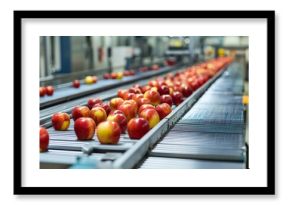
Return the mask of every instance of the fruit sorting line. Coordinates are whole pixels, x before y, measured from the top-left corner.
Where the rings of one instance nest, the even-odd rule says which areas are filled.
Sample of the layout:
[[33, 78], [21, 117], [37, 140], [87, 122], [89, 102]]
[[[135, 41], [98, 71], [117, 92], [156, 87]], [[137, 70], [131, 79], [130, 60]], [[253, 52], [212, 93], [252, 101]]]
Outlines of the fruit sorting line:
[[[80, 105], [86, 105], [89, 98], [97, 97], [105, 101], [117, 96], [115, 95], [119, 89], [124, 89], [134, 85], [137, 81], [139, 85], [143, 86], [143, 85], [147, 84], [150, 78], [162, 76], [167, 73], [175, 73], [181, 70], [185, 69], [185, 65], [172, 66], [174, 67], [163, 68], [160, 70], [153, 72], [149, 71], [149, 72], [142, 74], [136, 74], [136, 76], [129, 76], [124, 79], [120, 85], [119, 80], [103, 80], [98, 82], [100, 87], [103, 85], [103, 81], [108, 82], [113, 82], [112, 88], [110, 90], [107, 86], [102, 87], [101, 91], [96, 94], [95, 93], [81, 98], [70, 100], [64, 103], [64, 99], [58, 104], [47, 107], [40, 110], [40, 126], [47, 128], [51, 126], [51, 118], [54, 113], [61, 112], [71, 113], [73, 107]], [[75, 88], [70, 88], [72, 91], [70, 92], [74, 92]], [[84, 96], [85, 94], [78, 93], [80, 96]], [[95, 85], [84, 85], [90, 87]], [[77, 89], [80, 93], [82, 90]], [[65, 90], [60, 91], [65, 93]]]
[[222, 168], [230, 169], [241, 168], [246, 168], [247, 160], [247, 151], [244, 132], [245, 128], [244, 111], [244, 105], [242, 104], [243, 86], [242, 79], [238, 72], [238, 64], [231, 66], [204, 94], [194, 105], [174, 126], [154, 148], [149, 152], [147, 158], [137, 167], [146, 169], [151, 168], [159, 169], [162, 168]]
[[[214, 77], [196, 91], [181, 104], [172, 111], [167, 117], [162, 120], [142, 138], [139, 140], [133, 140], [129, 138], [127, 134], [122, 134], [118, 145], [102, 145], [97, 140], [89, 141], [77, 141], [74, 131], [72, 122], [67, 131], [54, 131], [52, 127], [48, 129], [50, 136], [49, 152], [40, 153], [40, 167], [43, 168], [244, 168], [246, 157], [245, 158], [243, 127], [244, 123], [243, 118], [243, 111], [239, 94], [234, 91], [239, 89], [239, 76], [235, 76], [235, 72], [229, 72], [239, 65], [235, 64], [230, 65], [228, 71], [222, 70]], [[217, 106], [226, 104], [229, 109], [220, 109], [217, 107], [210, 108], [210, 114], [204, 117], [201, 126], [194, 122], [196, 116], [200, 116], [194, 112], [205, 106], [210, 106], [210, 104]], [[193, 130], [185, 131], [181, 125], [188, 123]], [[223, 121], [215, 117], [219, 115], [225, 116], [229, 116], [229, 120]], [[225, 131], [216, 134], [216, 128], [220, 129], [222, 126]], [[234, 125], [233, 131], [225, 129]], [[224, 97], [217, 97], [220, 93]], [[189, 110], [190, 110], [184, 117], [182, 116]], [[182, 117], [183, 117], [177, 124], [175, 123]], [[197, 105], [199, 109], [195, 109]], [[171, 136], [174, 135], [175, 139]]]
[[45, 96], [40, 98], [40, 109], [47, 108], [60, 103], [66, 102], [82, 97], [95, 93], [100, 92], [125, 85], [127, 84], [136, 82], [141, 80], [146, 79], [172, 71], [180, 69], [181, 65], [176, 65], [168, 67], [162, 67], [158, 70], [153, 71], [149, 71], [142, 73], [137, 73], [133, 76], [127, 76], [120, 79], [116, 79], [98, 80], [98, 82], [94, 84], [87, 85], [83, 84], [78, 88], [74, 88], [70, 86], [64, 86], [59, 88], [55, 90], [53, 96]]

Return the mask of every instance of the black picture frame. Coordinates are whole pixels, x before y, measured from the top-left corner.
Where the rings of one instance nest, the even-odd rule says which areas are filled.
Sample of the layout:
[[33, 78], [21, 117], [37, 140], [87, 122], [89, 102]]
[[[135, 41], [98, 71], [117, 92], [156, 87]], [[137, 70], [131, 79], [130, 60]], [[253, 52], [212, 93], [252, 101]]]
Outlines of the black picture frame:
[[[275, 194], [275, 11], [14, 11], [14, 194], [19, 195], [36, 195], [40, 194], [45, 195], [49, 194], [60, 195], [66, 194], [73, 195], [97, 195], [95, 194], [107, 195], [112, 194], [117, 195], [121, 194], [140, 195], [150, 194], [151, 195], [190, 195], [195, 194], [202, 195], [206, 194], [217, 195], [221, 194], [232, 195], [239, 195], [243, 194], [252, 195], [271, 195]], [[267, 116], [267, 183], [267, 187], [23, 187], [21, 181], [22, 181], [21, 141], [21, 132], [22, 124], [21, 119], [22, 113], [21, 109], [22, 95], [21, 89], [22, 81], [22, 70], [21, 65], [22, 57], [21, 53], [22, 19], [30, 19], [33, 18], [43, 19], [48, 18], [133, 18], [137, 19], [144, 18], [200, 18], [213, 19], [217, 18], [222, 19], [266, 19], [267, 23]]]

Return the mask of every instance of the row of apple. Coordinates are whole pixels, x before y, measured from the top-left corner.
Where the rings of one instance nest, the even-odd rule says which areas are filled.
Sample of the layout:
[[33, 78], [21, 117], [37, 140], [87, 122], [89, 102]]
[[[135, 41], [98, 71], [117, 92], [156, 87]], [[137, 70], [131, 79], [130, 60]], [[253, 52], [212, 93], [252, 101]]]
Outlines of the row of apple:
[[[147, 85], [141, 86], [137, 84], [125, 90], [118, 90], [117, 97], [113, 98], [107, 103], [98, 98], [93, 98], [89, 99], [86, 106], [78, 106], [72, 109], [72, 118], [74, 121], [74, 130], [78, 140], [92, 140], [95, 134], [101, 144], [118, 144], [121, 133], [127, 132], [131, 139], [140, 139], [151, 129], [155, 126], [172, 111], [172, 105], [178, 106], [185, 98], [189, 96], [212, 77], [227, 64], [233, 60], [225, 57], [213, 60], [197, 65], [192, 66], [183, 71], [174, 74], [170, 73], [163, 77], [159, 77], [154, 80], [150, 80]], [[52, 125], [54, 129], [62, 131], [67, 130], [70, 124], [70, 116], [66, 113], [57, 113], [52, 116]], [[49, 139], [48, 133], [44, 128], [40, 128], [40, 151], [47, 150]]]
[[[48, 96], [52, 96], [54, 92], [54, 87], [52, 86], [42, 86], [39, 88], [40, 96], [41, 97], [42, 97], [46, 95]], [[88, 84], [93, 84], [97, 82], [98, 80], [97, 76], [86, 76], [86, 78], [84, 80], [85, 83]], [[79, 88], [81, 83], [80, 82], [79, 80], [74, 80], [72, 83], [72, 87], [77, 88]]]
[[[125, 71], [123, 72], [108, 74], [104, 74], [103, 78], [106, 79], [122, 79], [124, 75], [125, 76], [133, 75], [136, 74], [132, 71]], [[51, 96], [52, 96], [54, 91], [54, 87], [52, 86], [50, 86], [44, 87], [43, 86], [39, 88], [40, 93], [40, 97], [42, 97], [46, 95]], [[91, 76], [86, 76], [84, 79], [84, 83], [88, 85], [91, 85], [97, 83], [98, 79], [98, 77], [97, 76], [93, 76], [89, 75]], [[76, 79], [77, 80], [73, 80], [71, 86], [74, 88], [79, 88], [81, 85], [81, 81]], [[127, 73], [129, 72], [129, 74]]]
[[[41, 97], [42, 97], [46, 95], [48, 96], [52, 96], [54, 92], [54, 87], [52, 86], [42, 86], [39, 88], [40, 96]], [[84, 80], [84, 83], [89, 85], [97, 83], [98, 79], [98, 77], [96, 76], [86, 76]], [[75, 88], [79, 88], [81, 84], [80, 80], [73, 80], [71, 86]]]
[[[133, 76], [135, 75], [135, 71], [133, 70], [126, 70], [122, 72], [105, 73], [103, 76], [104, 79], [122, 79], [124, 75], [125, 76]], [[160, 69], [160, 66], [156, 64], [154, 64], [150, 67], [146, 66], [139, 68], [139, 72], [155, 71]]]
[[[121, 72], [105, 73], [103, 76], [104, 79], [122, 79], [124, 75], [125, 76], [133, 76], [135, 75], [135, 71], [131, 70], [128, 70]], [[40, 92], [40, 97], [42, 97], [46, 95], [48, 96], [52, 96], [54, 91], [54, 87], [52, 86], [50, 86], [44, 87], [43, 86], [39, 88]], [[98, 79], [98, 77], [97, 76], [93, 76], [89, 75], [91, 76], [86, 76], [84, 79], [84, 83], [89, 85], [97, 83]], [[140, 70], [140, 72], [145, 72], [151, 70], [158, 70], [160, 67], [158, 65], [154, 65], [149, 68], [150, 67], [142, 67], [138, 70]], [[80, 80], [76, 80], [78, 79], [72, 81], [72, 87], [77, 88], [79, 88], [81, 84]]]
[[40, 93], [40, 97], [42, 97], [46, 95], [48, 96], [52, 96], [54, 92], [54, 87], [52, 86], [43, 86], [39, 88]]
[[123, 78], [123, 76], [133, 76], [135, 75], [135, 71], [131, 70], [125, 70], [127, 71], [120, 72], [106, 73], [103, 75], [103, 79], [117, 79], [119, 80]]

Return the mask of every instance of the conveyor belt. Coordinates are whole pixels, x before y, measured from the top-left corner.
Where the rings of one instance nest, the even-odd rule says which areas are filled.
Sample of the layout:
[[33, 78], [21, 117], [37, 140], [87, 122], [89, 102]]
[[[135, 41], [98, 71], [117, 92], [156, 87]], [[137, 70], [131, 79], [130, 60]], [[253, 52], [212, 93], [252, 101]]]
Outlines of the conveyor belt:
[[59, 89], [56, 89], [53, 95], [54, 96], [45, 96], [40, 98], [40, 109], [43, 109], [60, 103], [69, 101], [92, 94], [98, 92], [122, 86], [126, 84], [135, 82], [139, 81], [143, 79], [146, 79], [169, 72], [174, 71], [181, 68], [183, 66], [179, 65], [174, 65], [176, 66], [168, 67], [163, 67], [156, 71], [150, 71], [143, 73], [137, 73], [136, 75], [132, 76], [126, 76], [119, 80], [114, 80], [110, 79], [106, 80], [99, 80], [97, 83], [90, 85], [83, 84], [77, 89], [70, 87], [63, 87]]
[[[61, 112], [71, 113], [72, 108], [79, 105], [86, 105], [88, 99], [93, 97], [97, 97], [103, 100], [104, 101], [108, 100], [116, 96], [117, 91], [120, 89], [125, 89], [135, 84], [136, 82], [134, 81], [119, 87], [113, 88], [109, 90], [101, 91], [96, 94], [94, 94], [84, 97], [77, 99], [71, 100], [67, 102], [64, 102], [60, 104], [51, 106], [44, 109], [40, 110], [40, 125], [47, 128], [51, 126], [51, 125], [50, 121], [51, 117], [54, 113]], [[185, 68], [184, 66], [178, 66], [180, 67], [175, 67], [171, 69], [167, 69], [166, 73], [169, 72], [174, 73]], [[147, 84], [149, 80], [149, 79], [138, 80], [138, 84], [143, 85]], [[154, 76], [155, 77], [161, 76], [165, 73], [161, 74], [157, 71]]]
[[161, 157], [148, 157], [143, 163], [140, 168], [143, 169], [241, 169], [245, 168], [243, 163], [239, 162], [221, 161], [206, 160], [190, 159], [169, 158]]
[[238, 64], [233, 65], [212, 85], [194, 105], [174, 126], [154, 148], [149, 152], [148, 157], [137, 167], [142, 168], [204, 168], [246, 168], [246, 155], [244, 133], [245, 126], [244, 123], [244, 107], [242, 103], [242, 93], [243, 89], [241, 77], [238, 73], [239, 69]]
[[[103, 100], [104, 101], [106, 101], [116, 96], [117, 91], [120, 89], [124, 89], [129, 87], [133, 84], [128, 84], [123, 86], [109, 90], [97, 93], [97, 94], [90, 95], [86, 97], [83, 97], [79, 99], [71, 100], [71, 101], [56, 105], [46, 108], [40, 111], [40, 125], [44, 126], [45, 127], [49, 127], [50, 125], [50, 121], [51, 117], [54, 113], [61, 112], [71, 113], [73, 107], [81, 105], [86, 105], [89, 98], [92, 98], [97, 97]], [[148, 80], [143, 80], [138, 82], [140, 83], [138, 84], [142, 85], [148, 82]]]
[[44, 153], [40, 154], [41, 167], [44, 168], [50, 167], [57, 168], [67, 168], [75, 163], [83, 157], [86, 158], [89, 156], [85, 153], [90, 153], [90, 159], [95, 159], [95, 162], [100, 161], [110, 153], [114, 153], [114, 156], [121, 156], [121, 153], [123, 153], [132, 147], [136, 142], [136, 140], [131, 140], [127, 134], [122, 134], [119, 143], [116, 145], [103, 145], [99, 143], [98, 139], [94, 136], [93, 140], [83, 141], [78, 141], [74, 131], [74, 122], [72, 121], [67, 131], [55, 131], [52, 127], [47, 129], [50, 136], [49, 151]]
[[[56, 132], [51, 128], [48, 129], [51, 138], [48, 152], [40, 154], [40, 164], [41, 168], [234, 168], [244, 168], [245, 163], [244, 138], [243, 133], [219, 132], [200, 132], [192, 131], [186, 132], [175, 129], [180, 124], [178, 123], [170, 130], [177, 120], [184, 115], [201, 96], [202, 96], [196, 105], [200, 104], [200, 108], [204, 105], [210, 105], [210, 101], [207, 97], [207, 93], [216, 95], [218, 99], [218, 94], [211, 89], [223, 71], [222, 71], [200, 88], [180, 105], [174, 109], [171, 114], [161, 121], [140, 140], [130, 140], [127, 134], [122, 134], [119, 145], [101, 145], [95, 137], [93, 141], [77, 141], [76, 137], [73, 130], [73, 124], [72, 120], [69, 130], [64, 132]], [[225, 103], [227, 107], [234, 106], [228, 109], [229, 111], [240, 112], [238, 100], [240, 96], [233, 94], [230, 99], [217, 100], [217, 105], [221, 106]], [[238, 64], [232, 64], [226, 73], [225, 71], [221, 78], [229, 79], [230, 70]], [[228, 110], [220, 108], [217, 112], [221, 113]], [[223, 94], [224, 90], [221, 88], [218, 92]], [[232, 117], [229, 117], [229, 122], [235, 122], [235, 120], [231, 121]], [[236, 117], [238, 124], [239, 125], [239, 117]], [[225, 91], [230, 93], [230, 90]], [[182, 118], [179, 122], [185, 119]], [[143, 157], [147, 154], [146, 158]]]

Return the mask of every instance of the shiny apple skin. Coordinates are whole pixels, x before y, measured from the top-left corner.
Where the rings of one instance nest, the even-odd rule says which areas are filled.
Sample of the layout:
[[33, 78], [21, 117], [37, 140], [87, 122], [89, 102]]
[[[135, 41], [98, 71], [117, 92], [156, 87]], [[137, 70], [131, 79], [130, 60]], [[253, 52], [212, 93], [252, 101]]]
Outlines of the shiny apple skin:
[[111, 121], [103, 121], [105, 122], [101, 122], [97, 127], [96, 131], [97, 137], [100, 143], [103, 144], [118, 144], [118, 143], [120, 139], [121, 131], [120, 127], [117, 122]]
[[47, 151], [49, 143], [49, 135], [48, 131], [45, 129], [46, 128], [40, 127], [40, 152], [44, 152]]
[[40, 96], [41, 97], [42, 97], [46, 95], [46, 88], [45, 87], [41, 87], [39, 88]]
[[89, 100], [88, 98], [87, 104], [90, 109], [92, 109], [94, 105], [99, 103], [103, 103], [103, 101], [99, 98], [90, 98]]
[[169, 95], [162, 95], [160, 99], [161, 104], [162, 103], [166, 103], [170, 105], [171, 107], [173, 105], [173, 101], [171, 96]]
[[52, 117], [51, 119], [52, 125], [53, 126], [55, 130], [62, 131], [63, 131], [67, 130], [70, 124], [70, 117], [67, 113], [63, 113], [59, 112], [60, 113], [55, 113]]
[[146, 119], [142, 118], [134, 118], [129, 121], [127, 126], [128, 134], [131, 139], [140, 139], [150, 130], [149, 123]]
[[178, 91], [174, 91], [176, 92], [173, 92], [172, 97], [174, 105], [178, 106], [178, 105], [182, 103], [184, 99], [184, 97], [182, 93]]
[[116, 110], [124, 101], [121, 97], [116, 97], [118, 98], [112, 98], [109, 103], [110, 106], [112, 110]]
[[120, 127], [122, 133], [125, 133], [127, 126], [127, 120], [126, 116], [122, 113], [123, 114], [117, 113], [115, 114], [111, 114], [107, 117], [107, 121], [113, 121], [118, 123]]
[[90, 115], [90, 109], [86, 106], [77, 106], [73, 108], [72, 113], [72, 117], [74, 121], [81, 117], [89, 117]]
[[156, 106], [156, 111], [158, 112], [160, 119], [164, 119], [166, 116], [170, 114], [172, 110], [170, 105], [166, 103], [163, 103]]
[[118, 110], [122, 111], [125, 115], [128, 121], [136, 116], [137, 112], [136, 107], [135, 108], [134, 104], [128, 103], [125, 103], [121, 104], [118, 108]]
[[153, 89], [151, 89], [147, 91], [144, 93], [144, 98], [146, 98], [150, 100], [151, 104], [155, 106], [159, 104], [160, 104], [160, 94], [158, 93], [159, 92]]
[[140, 117], [146, 119], [149, 123], [149, 125], [150, 129], [151, 129], [157, 125], [159, 123], [160, 119], [158, 112], [155, 109], [149, 108], [142, 110], [139, 116]]
[[80, 140], [91, 140], [93, 139], [96, 127], [96, 125], [93, 119], [88, 117], [81, 117], [77, 119], [74, 124], [74, 130], [76, 135], [79, 141]]
[[47, 86], [46, 89], [46, 93], [48, 96], [52, 96], [54, 92], [54, 87], [52, 86]]
[[72, 82], [72, 86], [75, 88], [79, 88], [80, 86], [80, 81], [79, 80], [75, 80]]
[[138, 111], [138, 115], [140, 115], [141, 112], [146, 109], [149, 108], [155, 109], [155, 107], [151, 104], [144, 104], [140, 106]]
[[105, 110], [101, 107], [94, 107], [90, 112], [90, 118], [92, 118], [95, 122], [96, 126], [97, 125], [102, 122], [106, 120], [107, 119], [107, 115]]

